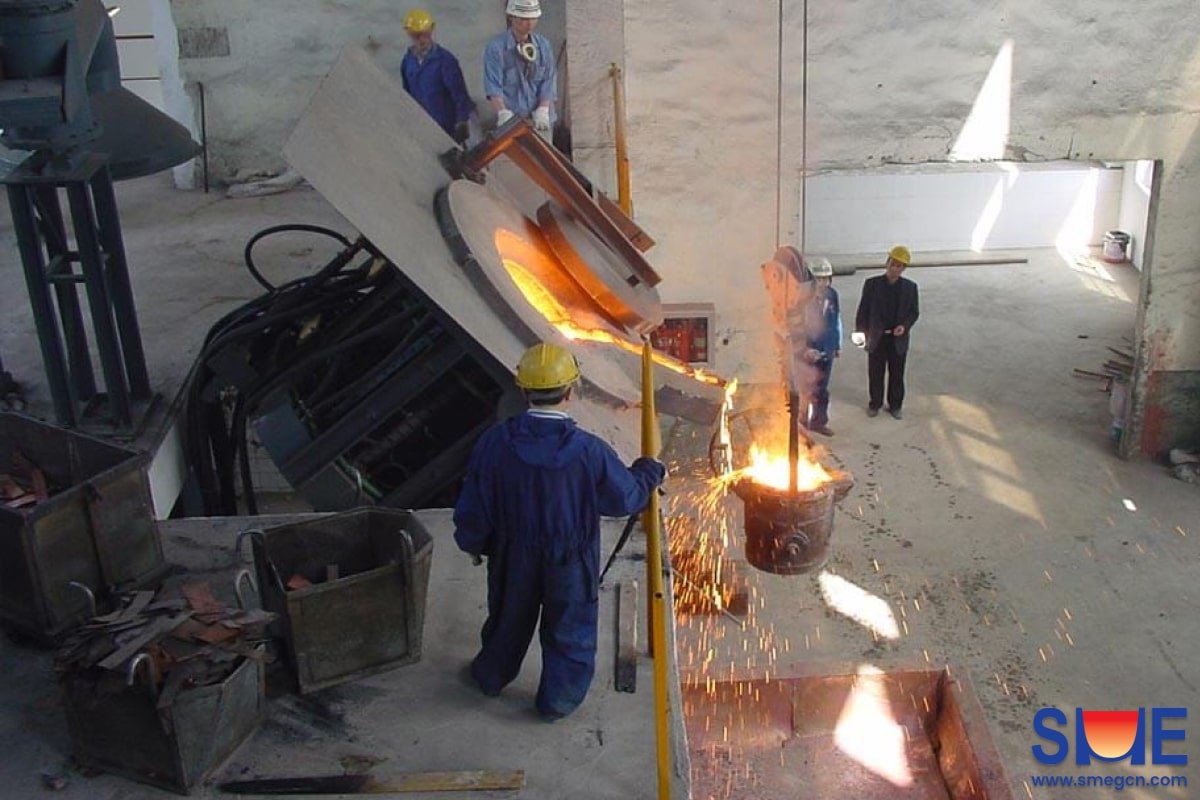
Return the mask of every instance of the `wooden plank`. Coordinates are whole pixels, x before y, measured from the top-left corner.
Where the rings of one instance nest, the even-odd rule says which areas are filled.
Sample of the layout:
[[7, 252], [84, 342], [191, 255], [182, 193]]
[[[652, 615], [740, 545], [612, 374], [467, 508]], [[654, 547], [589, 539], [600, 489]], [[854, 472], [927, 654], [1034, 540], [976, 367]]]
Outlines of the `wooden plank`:
[[366, 793], [401, 793], [420, 792], [522, 789], [525, 784], [525, 774], [523, 770], [476, 770], [470, 771], [425, 772], [403, 773], [384, 780], [371, 781], [365, 789]]
[[639, 655], [637, 644], [637, 612], [638, 582], [634, 580], [620, 583], [618, 587], [616, 622], [615, 674], [614, 679], [616, 691], [631, 693], [636, 692], [637, 667]]

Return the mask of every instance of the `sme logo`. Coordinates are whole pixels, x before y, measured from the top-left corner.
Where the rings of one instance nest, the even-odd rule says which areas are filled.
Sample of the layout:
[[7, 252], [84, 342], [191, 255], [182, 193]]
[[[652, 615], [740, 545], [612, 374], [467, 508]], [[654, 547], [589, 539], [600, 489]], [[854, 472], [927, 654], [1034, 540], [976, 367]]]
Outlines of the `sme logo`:
[[1093, 759], [1105, 762], [1129, 761], [1131, 765], [1145, 765], [1148, 752], [1151, 764], [1179, 766], [1188, 765], [1188, 754], [1179, 752], [1186, 735], [1187, 707], [1173, 707], [1139, 708], [1135, 710], [1097, 710], [1075, 709], [1073, 737], [1068, 735], [1068, 715], [1057, 708], [1046, 707], [1037, 711], [1033, 719], [1033, 731], [1044, 743], [1032, 746], [1031, 751], [1036, 760], [1043, 765], [1057, 765], [1065, 761], [1073, 748], [1075, 765], [1090, 765]]

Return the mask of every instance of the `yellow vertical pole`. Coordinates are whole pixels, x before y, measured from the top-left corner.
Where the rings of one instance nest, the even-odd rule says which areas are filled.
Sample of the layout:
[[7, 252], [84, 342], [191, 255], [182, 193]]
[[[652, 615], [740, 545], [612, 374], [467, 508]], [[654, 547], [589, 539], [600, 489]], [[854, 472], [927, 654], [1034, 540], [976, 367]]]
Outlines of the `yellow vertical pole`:
[[[668, 695], [668, 656], [661, 518], [658, 493], [653, 491], [642, 521], [647, 537], [646, 552], [647, 578], [650, 606], [649, 622], [654, 688], [658, 800], [669, 800], [671, 763], [670, 752]], [[655, 458], [659, 457], [661, 442], [655, 407], [652, 354], [650, 342], [647, 337], [643, 342], [642, 365], [642, 455]]]
[[622, 70], [615, 62], [610, 65], [610, 73], [613, 83], [614, 111], [614, 129], [618, 194], [618, 203], [623, 212], [632, 219], [633, 214], [629, 158], [625, 124], [626, 120]]

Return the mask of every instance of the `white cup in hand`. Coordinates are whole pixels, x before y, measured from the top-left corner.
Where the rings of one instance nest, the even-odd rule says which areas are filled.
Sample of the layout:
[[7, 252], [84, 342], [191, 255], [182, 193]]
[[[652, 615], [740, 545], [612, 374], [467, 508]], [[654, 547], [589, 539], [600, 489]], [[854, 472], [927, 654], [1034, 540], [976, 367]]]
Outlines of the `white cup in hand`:
[[866, 335], [862, 332], [856, 331], [851, 334], [851, 340], [854, 345], [861, 348], [866, 346]]

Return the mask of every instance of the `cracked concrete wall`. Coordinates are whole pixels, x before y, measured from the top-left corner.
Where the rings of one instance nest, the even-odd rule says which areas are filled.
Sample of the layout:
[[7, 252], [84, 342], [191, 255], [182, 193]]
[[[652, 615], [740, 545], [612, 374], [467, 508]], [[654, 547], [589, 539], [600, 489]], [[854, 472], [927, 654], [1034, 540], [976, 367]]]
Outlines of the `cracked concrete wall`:
[[[1150, 453], [1200, 433], [1200, 424], [1180, 409], [1179, 389], [1200, 371], [1200, 181], [1200, 45], [1200, 4], [1187, 0], [1041, 2], [1037, 0], [940, 0], [913, 5], [877, 0], [809, 0], [808, 169], [833, 170], [947, 161], [983, 87], [999, 61], [1011, 64], [1011, 86], [1000, 85], [996, 124], [1009, 128], [993, 157], [1024, 161], [1160, 158], [1163, 162], [1157, 217], [1140, 306], [1138, 368], [1130, 439]], [[754, 354], [770, 352], [757, 266], [772, 252], [778, 218], [784, 241], [795, 241], [801, 150], [802, 5], [798, 0], [784, 0], [782, 203], [776, 203], [777, 3], [723, 4], [683, 0], [625, 0], [625, 33], [635, 200], [639, 220], [660, 242], [651, 259], [663, 276], [666, 301], [717, 300], [717, 367], [753, 380], [771, 378], [776, 368]]]
[[[427, 7], [437, 19], [436, 39], [458, 57], [469, 89], [478, 105], [486, 106], [482, 86], [482, 51], [487, 39], [504, 29], [504, 0], [441, 0], [398, 4], [387, 0], [322, 0], [314, 3], [291, 0], [155, 0], [163, 7], [159, 28], [165, 30], [170, 22], [178, 33], [178, 63], [171, 63], [171, 47], [164, 48], [163, 73], [177, 76], [178, 91], [167, 99], [169, 112], [199, 135], [196, 83], [205, 84], [210, 170], [218, 182], [245, 168], [281, 169], [284, 165], [280, 149], [318, 85], [346, 44], [365, 46], [396, 76], [408, 41], [401, 22], [408, 8]], [[548, 37], [560, 54], [565, 28], [565, 12], [561, 3], [547, 3], [538, 30]]]

